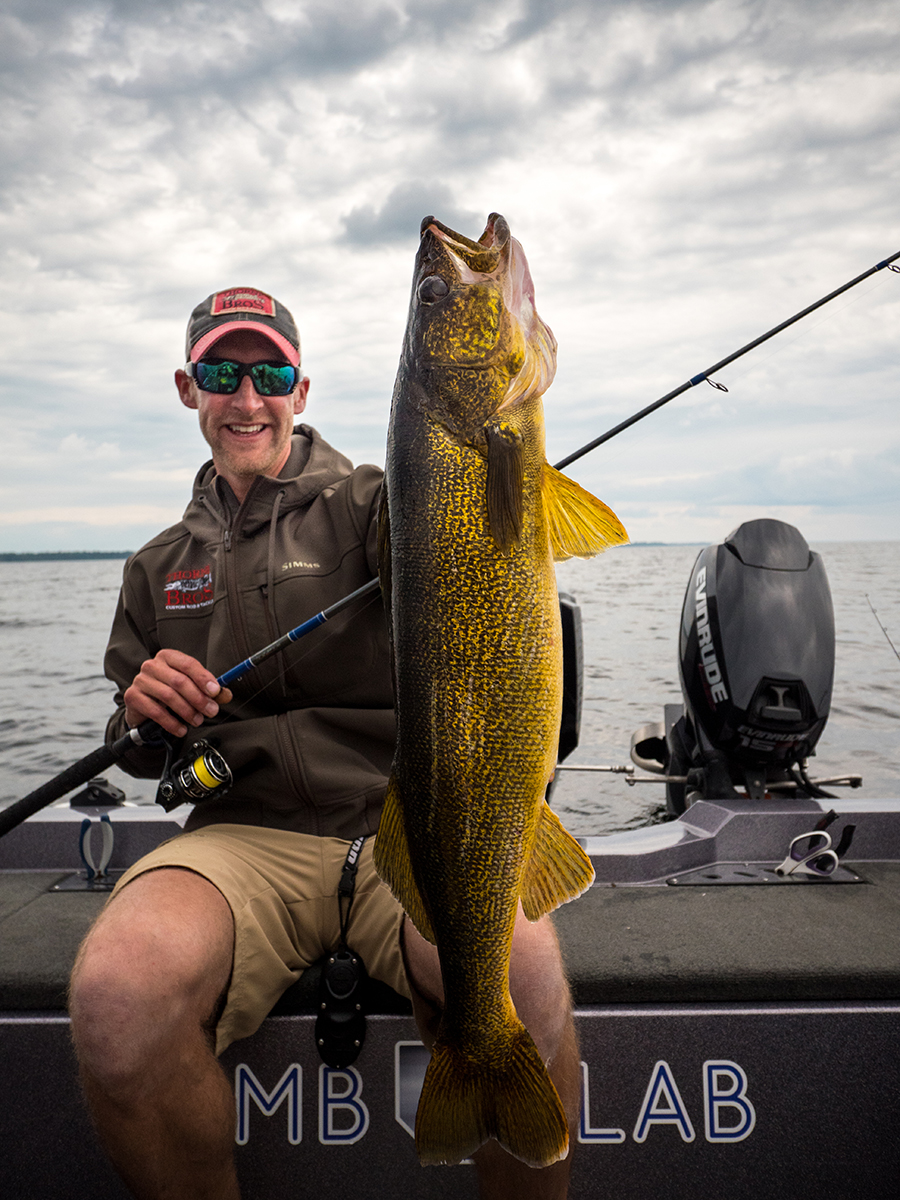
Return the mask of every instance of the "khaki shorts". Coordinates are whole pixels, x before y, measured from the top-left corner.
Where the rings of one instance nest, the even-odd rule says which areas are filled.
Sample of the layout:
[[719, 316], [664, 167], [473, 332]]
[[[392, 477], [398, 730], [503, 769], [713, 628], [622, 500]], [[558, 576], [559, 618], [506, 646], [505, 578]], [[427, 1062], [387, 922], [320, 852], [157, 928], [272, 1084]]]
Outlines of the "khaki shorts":
[[[179, 835], [156, 848], [123, 874], [113, 894], [142, 873], [163, 867], [184, 867], [204, 877], [222, 893], [233, 912], [235, 927], [234, 963], [225, 1006], [217, 1026], [216, 1053], [220, 1055], [231, 1042], [254, 1033], [286, 988], [299, 978], [306, 968], [339, 945], [341, 931], [336, 889], [351, 842], [343, 840], [268, 829], [255, 826], [222, 824]], [[372, 861], [374, 837], [368, 837], [361, 852], [347, 936], [348, 945], [360, 954], [370, 976], [388, 984], [403, 996], [410, 997], [399, 941], [403, 910], [378, 877]]]

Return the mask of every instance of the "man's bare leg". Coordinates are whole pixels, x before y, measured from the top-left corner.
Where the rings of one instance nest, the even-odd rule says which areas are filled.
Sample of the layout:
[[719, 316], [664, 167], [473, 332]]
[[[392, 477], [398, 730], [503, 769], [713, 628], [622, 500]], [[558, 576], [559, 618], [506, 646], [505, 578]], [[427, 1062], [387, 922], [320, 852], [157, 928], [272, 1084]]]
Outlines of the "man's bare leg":
[[[474, 1155], [482, 1200], [566, 1200], [573, 1148], [576, 1140], [580, 1112], [581, 1090], [580, 1056], [572, 1012], [572, 1004], [555, 931], [549, 917], [532, 924], [525, 919], [520, 909], [516, 924], [510, 968], [510, 989], [518, 1014], [534, 1040], [560, 1096], [569, 1120], [569, 1153], [565, 1159], [547, 1168], [531, 1168], [506, 1152], [492, 1140]], [[404, 950], [412, 987], [414, 1012], [423, 1041], [430, 1046], [435, 1038], [444, 994], [436, 948], [424, 940], [409, 920], [404, 923]]]
[[137, 877], [107, 906], [84, 941], [73, 973], [70, 1000], [72, 1031], [84, 1089], [102, 1143], [121, 1176], [138, 1200], [240, 1200], [233, 1158], [235, 1114], [233, 1092], [213, 1052], [210, 1023], [230, 977], [234, 937], [231, 910], [221, 893], [200, 875], [178, 868], [162, 868]]

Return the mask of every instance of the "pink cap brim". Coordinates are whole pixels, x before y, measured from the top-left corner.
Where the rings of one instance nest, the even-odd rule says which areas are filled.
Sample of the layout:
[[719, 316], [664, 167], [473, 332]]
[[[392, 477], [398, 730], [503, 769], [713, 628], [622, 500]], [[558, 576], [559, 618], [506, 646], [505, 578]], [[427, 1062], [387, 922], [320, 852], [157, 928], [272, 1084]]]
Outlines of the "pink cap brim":
[[233, 331], [255, 330], [262, 334], [280, 349], [292, 366], [299, 366], [300, 352], [288, 340], [269, 326], [253, 321], [236, 320], [218, 325], [199, 339], [191, 349], [191, 361], [195, 363], [202, 357], [206, 351], [225, 335]]

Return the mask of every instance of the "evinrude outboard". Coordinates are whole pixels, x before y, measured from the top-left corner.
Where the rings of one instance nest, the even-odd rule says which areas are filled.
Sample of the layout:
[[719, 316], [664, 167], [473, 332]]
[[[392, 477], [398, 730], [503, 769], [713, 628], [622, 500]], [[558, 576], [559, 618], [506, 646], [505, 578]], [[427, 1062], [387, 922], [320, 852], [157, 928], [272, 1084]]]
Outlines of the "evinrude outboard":
[[667, 807], [672, 814], [681, 813], [693, 799], [735, 798], [739, 787], [751, 798], [763, 798], [770, 785], [789, 783], [800, 796], [825, 795], [809, 779], [805, 768], [828, 718], [832, 691], [835, 644], [833, 607], [824, 565], [796, 528], [778, 520], [764, 519], [743, 523], [722, 542], [703, 549], [693, 566], [684, 601], [680, 631], [679, 666], [684, 701], [683, 712], [667, 705], [665, 730], [636, 742], [631, 755], [640, 766], [652, 765], [686, 782], [667, 782]]

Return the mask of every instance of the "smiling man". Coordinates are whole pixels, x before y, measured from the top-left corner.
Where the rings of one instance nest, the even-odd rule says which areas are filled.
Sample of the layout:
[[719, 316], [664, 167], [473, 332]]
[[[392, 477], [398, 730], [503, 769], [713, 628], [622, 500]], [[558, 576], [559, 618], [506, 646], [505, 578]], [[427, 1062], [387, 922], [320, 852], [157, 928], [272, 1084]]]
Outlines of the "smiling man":
[[[236, 1197], [233, 1093], [215, 1058], [232, 1040], [253, 1033], [288, 984], [341, 939], [337, 886], [352, 840], [377, 830], [395, 734], [386, 626], [378, 597], [329, 623], [327, 634], [304, 643], [303, 653], [269, 660], [230, 693], [221, 691], [215, 677], [295, 624], [371, 580], [376, 575], [376, 529], [382, 472], [374, 466], [355, 467], [307, 425], [293, 425], [305, 407], [309, 384], [300, 367], [300, 342], [291, 313], [272, 297], [250, 287], [214, 293], [195, 308], [188, 324], [184, 366], [174, 374], [181, 403], [196, 411], [213, 459], [200, 468], [184, 518], [142, 548], [128, 562], [104, 666], [118, 688], [110, 739], [152, 717], [172, 736], [179, 757], [200, 737], [212, 738], [234, 774], [234, 783], [193, 806], [182, 835], [129, 869], [81, 950], [72, 981], [71, 1014], [84, 1087], [101, 1140], [135, 1196]], [[372, 975], [409, 995], [398, 937], [403, 913], [373, 872], [370, 837], [363, 846], [347, 936]], [[142, 747], [122, 765], [137, 776], [158, 777], [164, 761], [158, 748]]]
[[[289, 458], [295, 416], [304, 412], [309, 383], [299, 370], [299, 349], [283, 336], [276, 343], [256, 328], [241, 329], [238, 321], [227, 322], [234, 327], [210, 345], [215, 354], [192, 348], [186, 370], [176, 371], [176, 383], [183, 405], [198, 410], [200, 430], [211, 448], [217, 473], [226, 479], [240, 502], [256, 475], [278, 476]], [[224, 394], [218, 388], [237, 388]], [[203, 337], [195, 345], [203, 346]]]
[[[308, 426], [293, 422], [305, 409], [309, 385], [300, 368], [300, 342], [292, 316], [278, 301], [254, 288], [236, 288], [211, 295], [193, 310], [188, 326], [184, 366], [174, 375], [181, 402], [196, 412], [213, 459], [200, 468], [184, 518], [129, 558], [105, 660], [106, 674], [117, 684], [116, 709], [106, 732], [111, 742], [150, 717], [170, 735], [179, 758], [203, 737], [215, 742], [233, 774], [233, 783], [194, 803], [183, 832], [127, 870], [81, 948], [71, 984], [70, 1014], [83, 1085], [100, 1139], [132, 1193], [143, 1200], [237, 1200], [234, 1092], [216, 1058], [233, 1040], [253, 1034], [287, 987], [310, 965], [342, 944], [342, 912], [337, 886], [356, 840], [365, 837], [344, 933], [370, 974], [412, 999], [423, 1036], [429, 1040], [443, 995], [436, 949], [422, 939], [373, 869], [372, 851], [394, 749], [395, 725], [386, 621], [377, 596], [332, 619], [296, 653], [271, 657], [238, 683], [233, 697], [216, 678], [291, 627], [374, 579], [382, 471], [352, 464]], [[534, 925], [520, 919], [513, 945], [511, 978], [516, 1007], [543, 1053], [573, 1120], [578, 1117], [579, 1069], [568, 992], [554, 932], [546, 918]], [[483, 1194], [493, 1199], [565, 1196], [568, 1161], [535, 1173], [491, 1143], [475, 1155]], [[120, 765], [137, 776], [158, 777], [166, 761], [161, 749], [144, 745]]]

